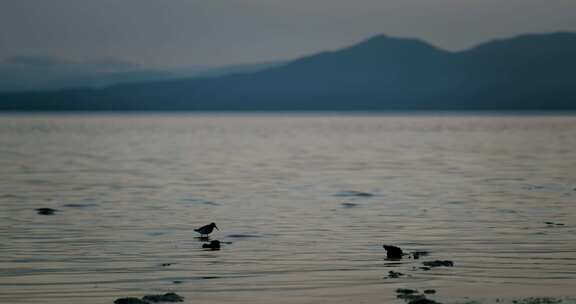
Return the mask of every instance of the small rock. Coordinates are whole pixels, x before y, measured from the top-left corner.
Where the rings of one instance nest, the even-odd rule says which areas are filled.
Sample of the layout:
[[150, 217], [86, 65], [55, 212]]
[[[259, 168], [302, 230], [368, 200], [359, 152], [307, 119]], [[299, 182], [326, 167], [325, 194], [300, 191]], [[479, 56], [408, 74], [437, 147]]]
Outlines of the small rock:
[[425, 298], [425, 296], [420, 294], [400, 294], [396, 296], [398, 297], [396, 298], [401, 299], [409, 303], [420, 299]]
[[427, 298], [422, 296], [416, 299], [409, 301], [408, 304], [440, 304], [440, 303]]
[[411, 254], [414, 259], [419, 259], [420, 257], [429, 255], [429, 252], [423, 251], [414, 251], [416, 252], [412, 252]]
[[86, 203], [84, 204], [67, 204], [63, 205], [64, 207], [73, 208], [82, 208], [91, 207], [95, 207], [98, 205], [94, 203]]
[[172, 265], [172, 263], [164, 263], [160, 265], [163, 267], [167, 267]]
[[513, 303], [522, 304], [558, 304], [563, 302], [563, 300], [558, 298], [548, 297], [542, 297], [544, 298], [538, 297], [531, 297], [527, 298], [518, 300], [514, 300]]
[[396, 288], [396, 293], [401, 294], [407, 295], [408, 294], [414, 294], [418, 293], [418, 291], [413, 289], [402, 288], [398, 288], [397, 290]]
[[335, 195], [335, 196], [342, 197], [370, 197], [374, 196], [374, 194], [366, 192], [354, 191], [343, 191], [336, 194]]
[[37, 208], [39, 209], [34, 209], [36, 210], [38, 214], [43, 215], [51, 215], [55, 214], [58, 210], [50, 208]]
[[393, 271], [389, 271], [388, 278], [398, 278], [405, 275], [406, 274], [404, 274], [400, 272]]
[[183, 302], [183, 297], [178, 295], [175, 293], [167, 293], [163, 295], [147, 295], [142, 298], [143, 301], [152, 302]]
[[221, 246], [221, 242], [217, 240], [213, 240], [208, 244], [204, 244], [203, 243], [202, 248], [214, 250], [219, 250]]
[[398, 260], [398, 259], [402, 259], [403, 253], [402, 249], [398, 247], [390, 245], [383, 245], [383, 247], [386, 251], [388, 260], [389, 259]]
[[453, 267], [454, 265], [455, 264], [451, 261], [447, 260], [436, 260], [434, 261], [427, 261], [423, 262], [423, 265], [430, 267], [443, 267], [441, 266], [448, 267]]
[[181, 284], [184, 282], [177, 280], [176, 280], [171, 283], [175, 284]]
[[115, 304], [148, 304], [150, 303], [146, 302], [134, 297], [130, 297], [126, 298], [120, 298], [114, 301]]
[[436, 290], [432, 289], [426, 289], [428, 290], [424, 290], [424, 294], [435, 294], [436, 292]]
[[340, 204], [345, 208], [353, 208], [358, 206], [358, 204], [349, 202], [344, 203]]

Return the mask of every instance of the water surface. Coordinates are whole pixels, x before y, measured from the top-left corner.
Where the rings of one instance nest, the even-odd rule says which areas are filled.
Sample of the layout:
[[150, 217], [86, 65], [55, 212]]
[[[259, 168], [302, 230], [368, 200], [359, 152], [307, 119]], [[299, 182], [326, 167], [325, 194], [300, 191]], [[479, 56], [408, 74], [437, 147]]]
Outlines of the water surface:
[[[436, 288], [442, 298], [576, 295], [576, 117], [440, 115], [398, 116], [286, 115], [25, 115], [0, 117], [0, 303], [111, 303], [115, 298], [173, 291], [186, 297], [188, 303], [361, 303], [392, 302], [395, 288]], [[212, 236], [226, 242], [221, 251], [205, 251], [192, 228], [215, 221], [221, 229]], [[386, 261], [382, 243], [398, 245], [407, 250], [429, 251], [430, 255], [420, 260]], [[454, 268], [419, 269], [421, 260], [454, 260]], [[34, 209], [45, 207], [59, 209], [53, 216], [38, 215]], [[408, 275], [397, 279], [385, 278], [391, 269]]]

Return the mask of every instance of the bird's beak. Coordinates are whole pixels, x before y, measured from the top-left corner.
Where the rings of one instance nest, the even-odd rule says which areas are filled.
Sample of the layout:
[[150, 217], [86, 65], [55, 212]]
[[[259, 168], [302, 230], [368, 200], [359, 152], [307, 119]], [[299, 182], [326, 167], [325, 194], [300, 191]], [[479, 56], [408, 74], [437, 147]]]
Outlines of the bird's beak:
[[219, 229], [215, 224], [214, 226], [218, 231]]

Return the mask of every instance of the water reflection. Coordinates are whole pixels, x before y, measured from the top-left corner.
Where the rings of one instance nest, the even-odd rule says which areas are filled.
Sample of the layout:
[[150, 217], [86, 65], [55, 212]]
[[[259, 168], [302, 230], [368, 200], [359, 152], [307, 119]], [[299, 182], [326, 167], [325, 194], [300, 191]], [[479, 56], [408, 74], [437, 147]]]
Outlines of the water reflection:
[[[576, 183], [576, 119], [571, 117], [433, 117], [271, 116], [77, 117], [3, 117], [0, 121], [0, 241], [0, 303], [56, 303], [82, 301], [87, 304], [109, 303], [117, 297], [174, 291], [197, 303], [246, 303], [262, 302], [309, 303], [312, 298], [333, 302], [392, 301], [397, 287], [435, 288], [447, 295], [501, 295], [536, 294], [570, 294], [576, 278], [576, 206], [574, 202]], [[454, 260], [455, 267], [421, 270], [421, 260], [385, 261], [384, 243], [397, 245], [406, 250], [430, 252], [429, 260]], [[193, 228], [213, 221], [223, 226], [210, 236], [224, 243], [220, 251], [205, 251]], [[52, 208], [60, 211], [51, 216], [37, 215], [36, 208]], [[411, 276], [384, 280], [391, 270]]]

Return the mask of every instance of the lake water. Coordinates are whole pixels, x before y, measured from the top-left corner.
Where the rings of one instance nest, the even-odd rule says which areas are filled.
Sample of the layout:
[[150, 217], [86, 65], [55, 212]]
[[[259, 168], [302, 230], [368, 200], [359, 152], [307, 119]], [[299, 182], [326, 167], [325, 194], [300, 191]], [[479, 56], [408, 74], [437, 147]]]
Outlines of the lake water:
[[[241, 115], [196, 115], [5, 115], [0, 117], [0, 303], [72, 303], [95, 304], [112, 303], [116, 298], [174, 291], [186, 298], [186, 303], [396, 303], [395, 288], [437, 289], [436, 300], [473, 298], [482, 301], [529, 296], [576, 296], [576, 116], [407, 115], [401, 116], [307, 114]], [[206, 251], [193, 228], [215, 221], [221, 229], [210, 236], [225, 242], [220, 251]], [[386, 261], [383, 243], [400, 246], [406, 251], [428, 251], [429, 255], [418, 260]], [[422, 260], [452, 260], [455, 266], [422, 270]], [[35, 208], [57, 208], [56, 215], [38, 215]], [[399, 278], [386, 278], [391, 270], [407, 274]]]

